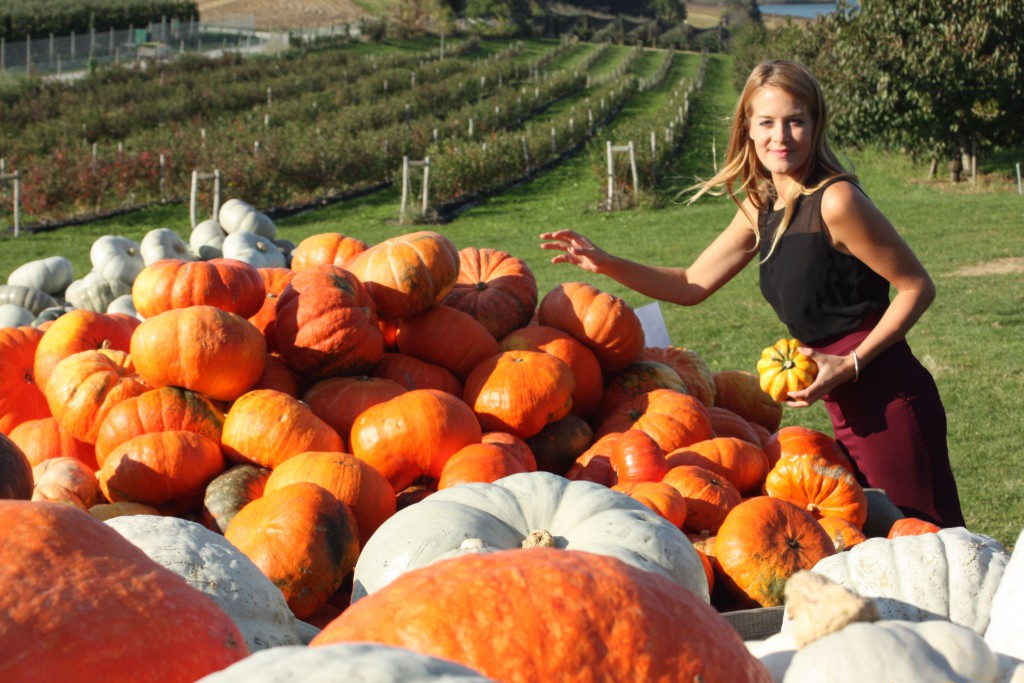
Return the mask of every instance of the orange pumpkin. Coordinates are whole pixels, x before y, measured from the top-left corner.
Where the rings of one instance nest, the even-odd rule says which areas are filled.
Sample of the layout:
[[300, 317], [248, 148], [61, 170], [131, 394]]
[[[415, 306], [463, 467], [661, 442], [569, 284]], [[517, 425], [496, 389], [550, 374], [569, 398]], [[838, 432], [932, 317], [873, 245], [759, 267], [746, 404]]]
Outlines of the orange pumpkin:
[[905, 536], [933, 533], [940, 531], [940, 527], [928, 521], [915, 517], [905, 517], [894, 521], [887, 535], [889, 539]]
[[688, 393], [687, 388], [681, 378], [670, 366], [656, 361], [646, 360], [638, 360], [609, 375], [605, 382], [600, 408], [597, 415], [597, 421], [602, 420], [613, 412], [618, 406], [650, 391], [657, 389], [671, 389], [684, 394]]
[[535, 277], [526, 262], [503, 251], [484, 248], [468, 247], [460, 250], [460, 272], [454, 287], [442, 303], [472, 316], [497, 339], [529, 323], [537, 306], [538, 291]]
[[345, 450], [344, 440], [335, 430], [314, 414], [308, 405], [293, 397], [278, 391], [261, 389], [248, 392], [235, 401], [226, 414], [220, 439], [226, 456], [233, 464], [246, 462], [273, 469], [289, 458], [306, 451], [319, 451], [340, 452]]
[[852, 523], [845, 519], [839, 517], [827, 516], [823, 516], [817, 520], [830, 536], [837, 552], [841, 552], [867, 540], [866, 535]]
[[725, 408], [752, 422], [756, 422], [773, 432], [778, 429], [782, 418], [782, 405], [761, 390], [758, 376], [752, 372], [737, 370], [726, 370], [714, 372], [715, 392], [715, 405]]
[[644, 332], [639, 319], [633, 310], [624, 300], [585, 282], [571, 282], [557, 285], [544, 296], [538, 308], [538, 322], [542, 325], [553, 326], [566, 332], [589, 347], [596, 355], [603, 369], [612, 373], [625, 367], [639, 358], [645, 346]]
[[673, 346], [664, 347], [645, 347], [639, 359], [659, 362], [669, 366], [678, 374], [683, 381], [689, 394], [701, 401], [705, 406], [710, 407], [714, 405], [715, 393], [715, 386], [713, 373], [707, 363], [700, 354], [695, 351], [681, 347]]
[[42, 390], [35, 382], [34, 365], [36, 350], [44, 332], [32, 327], [24, 326], [13, 328], [0, 328], [0, 433], [9, 435], [16, 426], [26, 421], [50, 416], [50, 410]]
[[437, 483], [438, 490], [461, 484], [474, 482], [491, 483], [504, 477], [523, 472], [536, 471], [536, 465], [531, 470], [515, 452], [498, 444], [482, 442], [465, 446], [450, 457], [446, 462]]
[[476, 365], [500, 352], [497, 341], [483, 325], [470, 315], [454, 308], [439, 305], [433, 306], [418, 314], [403, 319], [399, 325], [396, 338], [397, 347], [400, 352], [443, 367], [464, 382]]
[[385, 240], [356, 255], [346, 263], [346, 267], [364, 284], [374, 301], [380, 315], [387, 318], [402, 319], [424, 311], [432, 305], [440, 303], [454, 287], [460, 271], [459, 252], [448, 238], [434, 231], [418, 231]]
[[225, 538], [250, 558], [284, 594], [288, 605], [297, 618], [302, 619], [312, 614], [338, 590], [346, 574], [353, 569], [359, 552], [359, 536], [355, 519], [348, 507], [321, 486], [308, 482], [296, 482], [264, 495], [247, 505], [234, 516], [225, 532]]
[[70, 504], [87, 510], [102, 500], [100, 487], [94, 470], [75, 458], [69, 457], [58, 457], [45, 460], [33, 468], [33, 476], [35, 483], [31, 500], [57, 502]]
[[137, 374], [133, 359], [126, 352], [115, 350], [81, 351], [63, 359], [51, 372], [45, 392], [53, 416], [64, 430], [75, 438], [88, 443], [95, 443], [102, 422], [110, 411], [120, 402], [149, 390], [150, 386]]
[[686, 502], [687, 510], [686, 529], [696, 532], [707, 531], [711, 534], [715, 534], [731, 510], [742, 502], [741, 495], [734, 485], [726, 478], [706, 468], [690, 465], [679, 465], [671, 468], [661, 480], [679, 490]]
[[0, 501], [0, 526], [4, 531], [4, 562], [0, 563], [0, 613], [5, 615], [4, 628], [0, 629], [0, 679], [12, 683], [35, 681], [98, 681], [146, 683], [189, 683], [231, 665], [249, 653], [238, 627], [212, 599], [191, 587], [176, 574], [159, 565], [115, 530], [82, 510], [65, 505], [36, 502]]
[[346, 641], [370, 641], [404, 647], [463, 664], [491, 678], [512, 683], [544, 681], [702, 681], [706, 683], [770, 683], [771, 677], [762, 664], [747, 651], [740, 636], [716, 610], [662, 575], [632, 567], [615, 558], [579, 551], [533, 548], [461, 556], [401, 575], [384, 588], [354, 603], [311, 641], [312, 648]]
[[379, 361], [383, 353], [383, 338], [377, 323], [375, 306], [366, 289], [352, 273], [334, 265], [322, 264], [313, 266], [297, 274], [282, 292], [277, 304], [275, 330], [278, 350], [290, 368], [298, 374], [317, 379], [339, 375], [363, 374]]
[[717, 406], [712, 406], [707, 408], [711, 418], [713, 433], [718, 437], [733, 437], [741, 439], [762, 448], [761, 438], [752, 423], [730, 410]]
[[781, 458], [768, 473], [765, 482], [765, 492], [770, 496], [783, 499], [809, 512], [817, 519], [826, 515], [846, 519], [859, 529], [863, 527], [867, 514], [867, 500], [863, 489], [848, 470], [833, 463], [824, 457], [816, 454], [798, 454]]
[[822, 559], [836, 553], [833, 541], [811, 514], [783, 500], [766, 496], [758, 496], [746, 500], [733, 508], [717, 532], [714, 551], [723, 585], [735, 596], [753, 606], [775, 606], [783, 604], [783, 590], [786, 580], [798, 570], [812, 568]]
[[844, 468], [851, 472], [856, 471], [852, 462], [849, 457], [834, 438], [822, 432], [797, 425], [791, 425], [780, 429], [772, 434], [764, 450], [769, 459], [770, 466], [774, 466], [780, 458], [792, 455], [807, 454], [819, 455]]
[[259, 310], [247, 319], [264, 335], [269, 351], [277, 351], [276, 326], [276, 311], [278, 299], [296, 273], [293, 269], [278, 267], [257, 268], [264, 285], [265, 296]]
[[351, 509], [356, 521], [361, 545], [365, 544], [376, 529], [396, 511], [395, 491], [381, 473], [371, 466], [350, 454], [339, 452], [305, 452], [292, 457], [281, 463], [272, 471], [264, 486], [264, 496], [296, 482], [311, 482], [322, 487]]
[[175, 387], [163, 387], [147, 391], [120, 402], [109, 411], [99, 427], [95, 444], [95, 458], [98, 470], [113, 449], [125, 442], [144, 433], [179, 430], [193, 431], [219, 443], [224, 419], [223, 412], [208, 399], [195, 392]]
[[34, 364], [35, 383], [44, 391], [51, 371], [63, 358], [78, 352], [88, 350], [111, 349], [129, 352], [132, 334], [141, 321], [132, 317], [93, 312], [85, 309], [74, 309], [57, 318], [44, 333], [37, 346]]
[[613, 489], [627, 494], [643, 503], [679, 529], [685, 524], [687, 510], [686, 501], [678, 490], [669, 484], [659, 481], [644, 481], [642, 482], [614, 485]]
[[356, 255], [366, 250], [369, 245], [362, 240], [336, 232], [327, 232], [308, 236], [299, 242], [293, 250], [290, 266], [293, 271], [300, 272], [321, 264], [328, 264], [342, 267]]
[[351, 452], [357, 457], [379, 470], [388, 480], [396, 491], [401, 491], [411, 485], [419, 478], [425, 476], [435, 480], [439, 479], [447, 459], [466, 445], [481, 442], [482, 429], [472, 409], [461, 399], [448, 393], [430, 389], [412, 390], [369, 408], [356, 419], [351, 432]]
[[185, 261], [178, 259], [165, 259], [154, 262], [144, 268], [138, 275], [132, 287], [132, 300], [136, 310], [143, 318], [150, 318], [167, 310], [197, 305], [211, 305], [247, 318], [256, 314], [264, 303], [266, 293], [263, 279], [256, 267], [240, 260], [229, 258], [215, 258], [205, 261]]
[[666, 457], [670, 467], [681, 465], [696, 465], [718, 473], [731, 481], [742, 495], [751, 495], [759, 492], [769, 471], [768, 458], [760, 448], [740, 439], [732, 437], [716, 437], [670, 452]]
[[302, 388], [309, 385], [309, 380], [304, 377], [301, 378], [291, 370], [281, 356], [277, 353], [267, 352], [263, 372], [250, 389], [272, 389], [298, 398], [302, 392]]
[[506, 431], [523, 439], [539, 433], [547, 424], [560, 420], [567, 415], [571, 407], [571, 399], [574, 388], [574, 379], [570, 368], [555, 356], [537, 351], [504, 351], [489, 357], [476, 365], [468, 375], [464, 387], [464, 401], [471, 406], [485, 431]]
[[262, 374], [266, 360], [266, 344], [262, 334], [246, 319], [236, 314], [211, 306], [191, 306], [186, 308], [168, 310], [142, 322], [131, 337], [130, 352], [140, 376], [153, 386], [175, 386], [189, 389], [216, 400], [233, 401], [251, 388]]
[[589, 418], [598, 410], [604, 390], [602, 370], [596, 355], [589, 348], [566, 332], [553, 327], [540, 325], [531, 325], [515, 330], [500, 340], [501, 350], [518, 350], [541, 351], [554, 355], [567, 364], [573, 372], [575, 387], [572, 398], [572, 413], [584, 418]]
[[713, 437], [710, 417], [705, 406], [692, 396], [668, 389], [655, 389], [622, 404], [602, 421], [596, 432], [599, 437], [611, 432], [622, 432], [632, 428], [644, 431], [654, 438], [666, 453]]
[[144, 433], [118, 445], [110, 452], [98, 473], [99, 482], [106, 499], [112, 502], [137, 502], [153, 506], [171, 514], [199, 509], [206, 486], [225, 469], [225, 461], [219, 445], [211, 439], [191, 431], [175, 430]]
[[655, 440], [645, 432], [637, 429], [630, 429], [621, 433], [611, 446], [609, 459], [617, 484], [633, 484], [642, 482], [661, 481], [670, 468], [665, 456], [665, 452]]
[[302, 399], [314, 413], [332, 427], [340, 435], [348, 435], [355, 420], [361, 413], [371, 406], [390, 399], [406, 391], [406, 388], [389, 378], [361, 376], [327, 378], [316, 383], [305, 393]]
[[373, 376], [391, 380], [408, 390], [419, 389], [433, 389], [446, 392], [458, 397], [463, 395], [463, 382], [448, 370], [436, 364], [399, 352], [389, 352], [384, 354], [372, 371]]
[[94, 445], [75, 438], [52, 417], [24, 421], [10, 432], [10, 439], [20, 447], [33, 467], [47, 459], [66, 456], [75, 458], [94, 470], [98, 469]]

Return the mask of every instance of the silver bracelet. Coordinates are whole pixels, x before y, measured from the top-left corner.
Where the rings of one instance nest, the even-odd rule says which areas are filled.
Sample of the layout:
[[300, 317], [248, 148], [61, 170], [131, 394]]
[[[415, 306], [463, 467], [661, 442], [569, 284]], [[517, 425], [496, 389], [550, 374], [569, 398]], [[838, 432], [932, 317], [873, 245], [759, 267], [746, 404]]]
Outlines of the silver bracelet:
[[857, 353], [854, 349], [851, 353], [854, 361], [855, 375], [852, 381], [857, 382], [859, 378], [859, 358]]

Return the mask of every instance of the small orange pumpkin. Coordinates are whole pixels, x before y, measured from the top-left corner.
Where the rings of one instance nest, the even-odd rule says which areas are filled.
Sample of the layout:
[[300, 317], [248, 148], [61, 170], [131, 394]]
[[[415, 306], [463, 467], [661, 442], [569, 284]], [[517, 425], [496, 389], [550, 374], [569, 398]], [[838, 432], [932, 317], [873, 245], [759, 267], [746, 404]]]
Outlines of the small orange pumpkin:
[[728, 479], [708, 469], [692, 465], [679, 465], [671, 468], [661, 481], [677, 489], [686, 501], [687, 509], [686, 529], [695, 532], [705, 531], [715, 535], [730, 511], [742, 502], [741, 494]]

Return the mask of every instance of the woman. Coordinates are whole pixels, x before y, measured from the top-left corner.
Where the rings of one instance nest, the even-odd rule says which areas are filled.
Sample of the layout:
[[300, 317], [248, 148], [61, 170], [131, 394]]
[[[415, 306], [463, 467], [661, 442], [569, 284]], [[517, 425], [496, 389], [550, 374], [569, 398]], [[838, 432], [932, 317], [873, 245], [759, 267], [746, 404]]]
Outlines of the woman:
[[[805, 407], [823, 398], [837, 439], [853, 458], [861, 484], [884, 489], [903, 512], [945, 527], [965, 525], [946, 445], [946, 415], [933, 379], [912, 353], [904, 337], [934, 299], [935, 287], [926, 270], [886, 217], [869, 200], [830, 149], [826, 135], [828, 116], [820, 85], [806, 67], [786, 60], [758, 64], [748, 79], [734, 113], [726, 162], [716, 176], [698, 185], [692, 201], [706, 193], [728, 193], [739, 207], [731, 222], [688, 268], [657, 267], [633, 262], [605, 252], [583, 236], [568, 229], [541, 234], [542, 248], [562, 251], [551, 262], [568, 263], [611, 278], [649, 297], [686, 306], [698, 304], [723, 286], [758, 254], [762, 294], [819, 367], [817, 379], [806, 389], [788, 393], [791, 407]], [[889, 300], [890, 285], [896, 294]]]

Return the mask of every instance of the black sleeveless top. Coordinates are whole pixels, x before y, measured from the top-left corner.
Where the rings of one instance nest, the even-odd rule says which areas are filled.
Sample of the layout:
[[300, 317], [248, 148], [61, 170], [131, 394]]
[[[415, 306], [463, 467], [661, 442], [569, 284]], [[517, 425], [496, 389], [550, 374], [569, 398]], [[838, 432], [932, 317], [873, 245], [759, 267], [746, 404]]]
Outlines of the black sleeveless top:
[[855, 330], [871, 313], [885, 309], [889, 302], [889, 283], [858, 259], [835, 249], [830, 242], [821, 214], [821, 202], [824, 190], [834, 179], [813, 194], [800, 196], [791, 222], [771, 256], [767, 258], [775, 234], [783, 218], [784, 210], [762, 209], [758, 216], [758, 228], [760, 232], [760, 286], [763, 295], [789, 330], [791, 336], [810, 346]]

